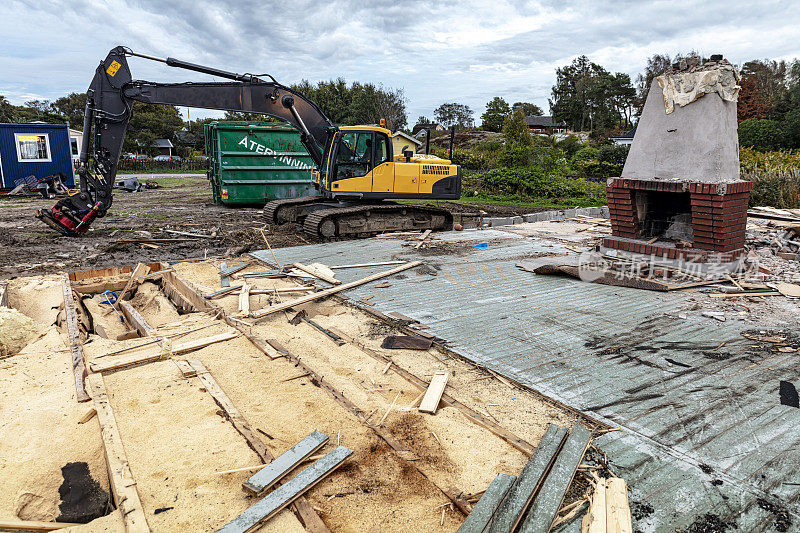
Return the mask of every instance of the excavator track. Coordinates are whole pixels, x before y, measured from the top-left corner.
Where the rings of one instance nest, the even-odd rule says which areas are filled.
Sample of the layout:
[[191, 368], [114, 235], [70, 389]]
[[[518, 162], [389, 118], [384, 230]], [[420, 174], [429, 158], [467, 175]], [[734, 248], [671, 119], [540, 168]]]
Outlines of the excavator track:
[[297, 198], [293, 198], [279, 199], [268, 202], [264, 208], [264, 217], [268, 223], [278, 225], [288, 222], [298, 222], [299, 208], [319, 202], [324, 201], [324, 198], [320, 196], [304, 196]]
[[303, 223], [303, 230], [309, 236], [324, 240], [342, 238], [364, 237], [387, 231], [424, 230], [451, 230], [453, 223], [453, 216], [448, 210], [430, 206], [402, 205], [388, 203], [367, 204], [348, 207], [336, 207], [317, 210], [307, 215]]

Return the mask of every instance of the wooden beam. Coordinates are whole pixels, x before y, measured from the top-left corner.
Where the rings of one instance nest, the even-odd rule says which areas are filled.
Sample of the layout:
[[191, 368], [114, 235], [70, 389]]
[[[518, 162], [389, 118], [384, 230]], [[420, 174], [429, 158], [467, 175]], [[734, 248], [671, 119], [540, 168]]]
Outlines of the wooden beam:
[[337, 468], [354, 452], [344, 446], [340, 446], [301, 472], [291, 480], [277, 488], [264, 498], [249, 508], [217, 531], [217, 533], [245, 533], [253, 530], [312, 488]]
[[242, 288], [242, 285], [235, 285], [233, 286], [228, 286], [218, 291], [211, 293], [203, 295], [203, 298], [208, 299], [212, 299], [220, 297], [228, 294], [238, 290]]
[[64, 302], [67, 330], [70, 343], [70, 348], [77, 399], [78, 402], [85, 402], [91, 400], [91, 398], [86, 391], [85, 379], [87, 374], [82, 347], [82, 341], [79, 328], [73, 295], [68, 275], [64, 274], [62, 278], [62, 291]]
[[591, 440], [591, 431], [584, 426], [577, 420], [547, 476], [520, 529], [520, 533], [549, 533], [551, 525], [555, 519], [571, 482]]
[[145, 276], [149, 273], [150, 267], [144, 264], [140, 263], [134, 269], [128, 282], [118, 296], [118, 301], [124, 300], [128, 293], [131, 291], [143, 281]]
[[[249, 446], [265, 464], [273, 461], [274, 457], [264, 443], [251, 428], [249, 424], [203, 364], [198, 360], [192, 360], [188, 362], [195, 370], [198, 377], [223, 411], [236, 430], [244, 437]], [[294, 505], [294, 511], [298, 518], [311, 533], [331, 533], [305, 498], [299, 498]]]
[[606, 515], [607, 531], [610, 533], [632, 533], [633, 530], [628, 498], [627, 484], [623, 479], [614, 477], [606, 480], [607, 484], [606, 493]]
[[524, 513], [539, 490], [559, 451], [567, 432], [565, 428], [550, 424], [535, 452], [528, 462], [500, 505], [489, 529], [489, 533], [506, 533], [514, 530], [521, 521]]
[[184, 378], [189, 378], [197, 376], [197, 372], [191, 365], [188, 361], [184, 360], [173, 360]]
[[218, 342], [223, 342], [235, 338], [239, 335], [238, 331], [229, 331], [219, 334], [173, 345], [171, 351], [165, 354], [163, 349], [153, 350], [139, 354], [134, 354], [108, 361], [96, 362], [90, 363], [90, 368], [92, 372], [104, 372], [130, 366], [154, 361], [176, 355], [179, 355], [193, 351]]
[[328, 268], [335, 269], [361, 268], [369, 267], [382, 266], [396, 265], [405, 263], [399, 260], [397, 261], [389, 261], [370, 263], [354, 264], [331, 266]]
[[342, 283], [341, 281], [335, 278], [330, 276], [316, 268], [309, 266], [303, 264], [298, 262], [294, 262], [292, 266], [315, 277], [333, 285], [338, 285]]
[[344, 290], [347, 290], [400, 272], [421, 265], [422, 261], [413, 261], [384, 272], [377, 273], [367, 277], [318, 292], [303, 296], [299, 298], [277, 305], [272, 306], [256, 311], [251, 315], [255, 318], [261, 318], [280, 311], [315, 300], [321, 299]]
[[109, 476], [109, 481], [113, 496], [124, 522], [125, 528], [128, 533], [144, 533], [150, 531], [129, 465], [111, 406], [109, 402], [102, 375], [94, 374], [86, 378], [93, 395], [95, 407], [100, 424]]
[[24, 520], [0, 520], [0, 530], [7, 531], [52, 531], [75, 526], [84, 526], [84, 524], [60, 522], [32, 521]]
[[499, 473], [492, 482], [467, 518], [462, 524], [457, 533], [482, 533], [487, 527], [499, 505], [516, 479], [514, 476]]
[[424, 397], [418, 409], [421, 412], [435, 414], [438, 408], [440, 401], [448, 380], [449, 374], [448, 372], [436, 372], [432, 378]]
[[243, 483], [243, 487], [246, 491], [256, 495], [262, 494], [273, 486], [309, 457], [325, 445], [329, 437], [316, 430], [289, 449]]
[[220, 280], [220, 287], [230, 287], [230, 279], [229, 275], [225, 273], [228, 267], [227, 262], [223, 262], [219, 264]]
[[118, 303], [119, 308], [129, 325], [139, 332], [142, 337], [157, 336], [157, 332], [128, 301], [124, 301], [120, 299]]

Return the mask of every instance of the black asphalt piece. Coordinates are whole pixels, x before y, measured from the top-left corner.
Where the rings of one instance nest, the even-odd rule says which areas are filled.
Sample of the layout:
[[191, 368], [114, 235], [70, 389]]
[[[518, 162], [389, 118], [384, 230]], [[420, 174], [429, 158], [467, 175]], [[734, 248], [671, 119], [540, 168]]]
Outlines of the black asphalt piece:
[[697, 518], [689, 527], [686, 531], [689, 533], [724, 533], [730, 529], [736, 530], [736, 522], [726, 522], [717, 515], [710, 513], [706, 513], [706, 514]]
[[686, 368], [692, 368], [691, 366], [677, 361], [669, 358], [665, 358], [666, 361], [674, 365]]
[[60, 515], [56, 518], [56, 522], [87, 523], [95, 519], [108, 514], [112, 509], [108, 493], [91, 476], [86, 462], [71, 462], [62, 467], [63, 482], [59, 488], [59, 493], [61, 500], [59, 505]]
[[796, 408], [800, 407], [800, 397], [798, 396], [798, 392], [795, 386], [790, 382], [781, 380], [780, 383], [780, 387], [779, 392], [781, 405], [791, 406]]
[[382, 348], [389, 349], [401, 349], [426, 350], [430, 348], [432, 344], [432, 339], [428, 339], [423, 337], [398, 335], [390, 335], [385, 338], [381, 346]]
[[163, 512], [170, 510], [175, 508], [171, 506], [169, 507], [164, 507], [158, 508], [154, 510], [154, 514], [159, 514]]

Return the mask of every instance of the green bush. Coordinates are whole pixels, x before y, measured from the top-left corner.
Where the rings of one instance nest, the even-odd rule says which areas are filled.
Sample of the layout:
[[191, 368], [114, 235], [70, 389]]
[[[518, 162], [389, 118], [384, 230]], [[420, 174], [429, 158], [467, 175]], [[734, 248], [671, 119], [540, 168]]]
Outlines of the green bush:
[[740, 152], [741, 179], [753, 181], [754, 185], [750, 197], [750, 206], [769, 206], [786, 209], [800, 207], [800, 153], [789, 150], [783, 150], [768, 152], [760, 152], [754, 149], [742, 148]]
[[740, 123], [738, 128], [739, 142], [740, 146], [753, 149], [764, 152], [765, 151], [777, 150], [785, 146], [786, 136], [781, 126], [777, 121], [762, 119], [749, 119]]
[[514, 196], [525, 199], [547, 199], [554, 200], [560, 203], [565, 203], [569, 200], [576, 204], [591, 205], [597, 205], [605, 202], [605, 184], [594, 183], [583, 179], [572, 179], [556, 174], [545, 172], [540, 168], [532, 167], [530, 168], [500, 168], [491, 170], [483, 175], [483, 184], [486, 192], [507, 196]]
[[564, 139], [555, 143], [556, 147], [564, 151], [568, 159], [570, 159], [582, 148], [587, 145], [581, 139], [573, 135], [570, 135]]

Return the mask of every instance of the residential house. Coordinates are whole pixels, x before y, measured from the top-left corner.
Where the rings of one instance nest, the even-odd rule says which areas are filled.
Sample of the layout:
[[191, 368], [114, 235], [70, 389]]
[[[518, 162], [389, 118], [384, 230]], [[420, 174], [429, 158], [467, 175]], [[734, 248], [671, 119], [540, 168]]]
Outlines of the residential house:
[[446, 129], [441, 124], [433, 123], [428, 123], [426, 124], [418, 124], [413, 127], [412, 131], [412, 135], [415, 137], [420, 138], [420, 136], [424, 136], [426, 131], [429, 130], [432, 134], [436, 132], [444, 131]]
[[394, 156], [402, 155], [403, 147], [408, 146], [408, 149], [416, 153], [418, 149], [424, 145], [424, 141], [406, 133], [401, 131], [397, 131], [391, 136], [393, 152]]
[[172, 143], [169, 139], [157, 139], [153, 142], [152, 146], [158, 149], [159, 155], [163, 155], [172, 156], [174, 147]]
[[609, 139], [616, 145], [624, 145], [629, 146], [632, 144], [636, 131], [638, 124], [627, 132], [619, 136], [609, 137]]
[[569, 133], [570, 131], [565, 122], [555, 122], [552, 116], [527, 116], [524, 120], [531, 133], [550, 135], [557, 133]]

